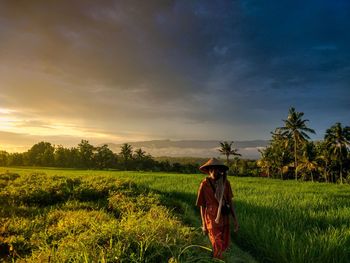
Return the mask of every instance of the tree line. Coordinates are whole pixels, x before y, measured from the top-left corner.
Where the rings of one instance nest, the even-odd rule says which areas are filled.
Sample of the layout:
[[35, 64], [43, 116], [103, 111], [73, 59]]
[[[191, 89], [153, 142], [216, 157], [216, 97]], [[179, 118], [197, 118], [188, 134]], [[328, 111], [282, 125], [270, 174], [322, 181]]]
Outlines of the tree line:
[[121, 146], [119, 153], [114, 153], [106, 144], [96, 147], [92, 145], [86, 140], [81, 140], [77, 147], [66, 148], [61, 145], [54, 146], [49, 142], [40, 142], [32, 146], [28, 151], [21, 153], [9, 153], [5, 151], [0, 151], [0, 166], [26, 166], [49, 167], [88, 169], [108, 169], [125, 170], [148, 171], [159, 171], [185, 173], [198, 173], [198, 163], [186, 163], [182, 164], [177, 162], [171, 163], [167, 160], [158, 161], [144, 151], [140, 148], [134, 149], [130, 144], [126, 143]]
[[350, 127], [344, 126], [340, 123], [336, 123], [326, 130], [323, 140], [315, 141], [310, 140], [309, 134], [315, 134], [315, 131], [307, 126], [308, 119], [303, 119], [304, 112], [297, 112], [293, 107], [289, 109], [287, 120], [283, 120], [284, 126], [276, 128], [272, 133], [272, 137], [269, 144], [265, 149], [261, 150], [261, 158], [256, 162], [260, 168], [263, 175], [269, 177], [285, 179], [305, 180], [337, 183], [350, 182], [350, 156], [349, 152], [350, 142]]

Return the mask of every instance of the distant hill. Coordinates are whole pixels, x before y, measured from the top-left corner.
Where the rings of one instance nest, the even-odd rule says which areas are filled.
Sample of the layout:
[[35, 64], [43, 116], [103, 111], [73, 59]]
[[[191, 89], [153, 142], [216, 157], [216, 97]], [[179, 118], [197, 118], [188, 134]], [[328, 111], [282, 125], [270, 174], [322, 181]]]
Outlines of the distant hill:
[[[165, 156], [174, 157], [202, 157], [200, 158], [216, 157], [220, 156], [218, 149], [221, 141], [215, 140], [181, 140], [177, 141], [173, 140], [152, 140], [150, 141], [127, 142], [134, 148], [141, 148], [148, 153], [155, 157]], [[257, 150], [268, 146], [268, 140], [252, 140], [250, 141], [234, 141], [234, 147], [238, 149], [240, 154], [242, 154], [242, 158], [251, 159], [256, 159], [260, 158], [260, 154]], [[122, 144], [106, 143], [112, 151], [119, 152]]]

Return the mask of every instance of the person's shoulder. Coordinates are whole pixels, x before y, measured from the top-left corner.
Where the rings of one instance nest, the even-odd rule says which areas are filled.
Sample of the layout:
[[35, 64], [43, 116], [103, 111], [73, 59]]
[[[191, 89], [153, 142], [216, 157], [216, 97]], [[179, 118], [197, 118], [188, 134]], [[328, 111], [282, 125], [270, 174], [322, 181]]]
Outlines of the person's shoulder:
[[207, 185], [208, 183], [208, 177], [206, 177], [201, 181], [201, 185]]

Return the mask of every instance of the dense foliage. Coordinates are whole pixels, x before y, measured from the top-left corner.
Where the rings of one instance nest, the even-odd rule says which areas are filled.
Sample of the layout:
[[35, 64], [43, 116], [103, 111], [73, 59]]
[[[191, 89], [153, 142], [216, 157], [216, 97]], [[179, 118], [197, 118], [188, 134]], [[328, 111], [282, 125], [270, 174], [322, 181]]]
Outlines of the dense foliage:
[[314, 131], [306, 126], [307, 120], [302, 120], [303, 112], [297, 112], [292, 107], [289, 112], [287, 120], [284, 120], [285, 126], [276, 129], [272, 134], [272, 138], [268, 147], [261, 151], [261, 158], [257, 163], [260, 168], [263, 175], [269, 177], [284, 179], [289, 179], [293, 178], [297, 179], [325, 182], [341, 183], [346, 182], [350, 183], [350, 155], [349, 151], [350, 143], [350, 127], [344, 127], [339, 123], [335, 124], [327, 130], [323, 140], [319, 141], [310, 141], [307, 133], [314, 133]]
[[72, 168], [91, 169], [108, 169], [146, 171], [158, 171], [184, 173], [199, 173], [198, 168], [198, 163], [192, 162], [171, 162], [167, 159], [163, 159], [158, 161], [149, 154], [145, 152], [140, 148], [134, 150], [131, 145], [126, 143], [122, 145], [119, 153], [115, 153], [105, 145], [95, 147], [86, 140], [82, 140], [78, 147], [66, 148], [61, 145], [55, 146], [48, 142], [40, 142], [32, 146], [27, 152], [21, 153], [8, 153], [5, 151], [0, 151], [0, 166], [27, 166], [50, 167]]

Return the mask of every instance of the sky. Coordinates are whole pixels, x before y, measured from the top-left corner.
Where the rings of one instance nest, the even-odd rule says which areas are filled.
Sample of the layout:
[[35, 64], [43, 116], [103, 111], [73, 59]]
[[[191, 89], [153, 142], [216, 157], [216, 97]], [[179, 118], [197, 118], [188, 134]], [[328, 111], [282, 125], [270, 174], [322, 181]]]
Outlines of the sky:
[[67, 146], [75, 145], [85, 138], [94, 144], [111, 142], [115, 143], [159, 139], [186, 140], [242, 140], [271, 139], [270, 132], [284, 124], [282, 120], [287, 118], [288, 110], [292, 106], [305, 113], [304, 117], [310, 120], [307, 125], [317, 131], [312, 139], [322, 139], [326, 129], [337, 122], [350, 126], [350, 2], [346, 0], [327, 0], [291, 1], [276, 0], [256, 1], [252, 0], [220, 1], [155, 0], [145, 1], [52, 1], [2, 0], [0, 4], [0, 149], [11, 151], [23, 151], [42, 140]]

